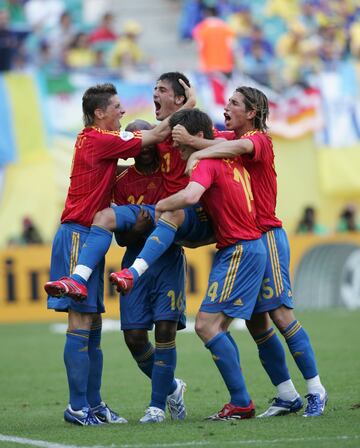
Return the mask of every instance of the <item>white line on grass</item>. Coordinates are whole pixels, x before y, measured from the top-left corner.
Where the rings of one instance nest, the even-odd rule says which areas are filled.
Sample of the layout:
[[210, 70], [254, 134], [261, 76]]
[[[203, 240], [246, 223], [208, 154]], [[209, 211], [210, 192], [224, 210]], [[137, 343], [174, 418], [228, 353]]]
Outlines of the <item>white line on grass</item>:
[[[203, 446], [207, 446], [220, 443], [217, 441], [196, 441], [172, 443], [154, 444], [120, 444], [122, 445], [113, 444], [105, 446], [95, 445], [90, 447], [73, 445], [69, 445], [45, 441], [40, 440], [36, 440], [0, 434], [0, 442], [11, 442], [26, 445], [30, 445], [45, 448], [171, 448], [180, 447]], [[251, 445], [255, 444], [264, 445], [269, 445], [283, 443], [287, 444], [290, 443], [304, 442], [337, 441], [353, 440], [360, 439], [360, 436], [356, 435], [351, 436], [341, 435], [342, 436], [328, 437], [315, 437], [293, 438], [288, 438], [268, 440], [255, 439], [245, 440], [223, 441], [222, 440], [221, 445]]]

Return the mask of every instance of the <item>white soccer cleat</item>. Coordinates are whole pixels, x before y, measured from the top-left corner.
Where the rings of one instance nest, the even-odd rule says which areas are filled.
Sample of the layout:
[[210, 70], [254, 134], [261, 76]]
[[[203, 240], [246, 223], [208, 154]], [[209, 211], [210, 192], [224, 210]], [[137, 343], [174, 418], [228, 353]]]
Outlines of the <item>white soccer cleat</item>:
[[176, 384], [177, 382], [177, 387], [174, 392], [167, 397], [167, 406], [171, 416], [171, 420], [184, 420], [187, 414], [184, 402], [184, 394], [186, 390], [186, 385], [184, 381], [180, 379], [175, 378]]
[[165, 413], [162, 409], [155, 407], [150, 406], [150, 407], [146, 409], [145, 414], [139, 421], [141, 423], [159, 423], [165, 420]]

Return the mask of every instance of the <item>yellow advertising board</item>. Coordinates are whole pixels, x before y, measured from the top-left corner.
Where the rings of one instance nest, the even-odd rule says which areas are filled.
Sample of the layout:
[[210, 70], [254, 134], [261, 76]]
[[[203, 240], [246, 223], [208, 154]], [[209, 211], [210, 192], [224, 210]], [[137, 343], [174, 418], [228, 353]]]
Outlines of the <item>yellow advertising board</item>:
[[[294, 236], [290, 238], [291, 252], [291, 271], [294, 283], [294, 295], [298, 308], [323, 308], [333, 306], [360, 307], [360, 234], [337, 234], [326, 236]], [[46, 295], [42, 286], [48, 280], [51, 249], [47, 244], [43, 246], [13, 247], [0, 251], [0, 323], [32, 321], [58, 321], [66, 318], [65, 314], [46, 309]], [[186, 249], [187, 265], [187, 315], [194, 315], [198, 309], [206, 289], [208, 277], [215, 249], [212, 245], [196, 249]], [[105, 276], [105, 293], [106, 317], [119, 318], [119, 302], [118, 295]], [[124, 249], [112, 246], [106, 257], [106, 273], [119, 269]]]

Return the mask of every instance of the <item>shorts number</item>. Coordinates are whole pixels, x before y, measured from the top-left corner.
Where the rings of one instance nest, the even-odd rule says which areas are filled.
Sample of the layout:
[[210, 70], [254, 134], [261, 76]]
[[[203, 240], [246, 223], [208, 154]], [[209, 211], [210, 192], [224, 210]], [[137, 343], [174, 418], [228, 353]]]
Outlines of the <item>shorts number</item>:
[[209, 287], [207, 292], [207, 296], [210, 297], [212, 303], [213, 302], [214, 302], [217, 296], [218, 286], [218, 282], [213, 282]]
[[274, 291], [272, 287], [268, 284], [270, 282], [270, 278], [265, 278], [262, 283], [261, 290], [261, 297], [265, 299], [271, 299], [274, 295]]
[[180, 311], [182, 310], [183, 300], [183, 294], [181, 290], [177, 298], [174, 290], [169, 290], [167, 294], [171, 301], [171, 310], [173, 311], [177, 310], [176, 309]]

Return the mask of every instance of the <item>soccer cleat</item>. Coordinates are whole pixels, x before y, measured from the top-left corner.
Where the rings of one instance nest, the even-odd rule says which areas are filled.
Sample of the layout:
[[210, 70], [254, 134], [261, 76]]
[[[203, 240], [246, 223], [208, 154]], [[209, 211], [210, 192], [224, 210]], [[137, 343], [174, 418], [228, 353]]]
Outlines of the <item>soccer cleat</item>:
[[87, 297], [87, 287], [80, 283], [69, 277], [63, 277], [59, 279], [60, 280], [47, 282], [44, 286], [45, 290], [49, 296], [58, 297], [68, 296], [75, 300], [80, 301], [84, 301]]
[[94, 414], [90, 408], [85, 407], [80, 410], [76, 411], [72, 409], [70, 403], [64, 412], [64, 420], [69, 423], [82, 426], [86, 426], [99, 425], [103, 424]]
[[206, 420], [211, 420], [215, 421], [222, 420], [228, 420], [247, 419], [255, 417], [255, 406], [251, 400], [248, 407], [242, 407], [236, 406], [231, 403], [227, 403], [222, 410], [215, 414], [204, 419]]
[[186, 390], [186, 386], [185, 382], [180, 379], [175, 379], [177, 386], [174, 392], [167, 397], [167, 406], [171, 416], [171, 420], [184, 420], [186, 416], [186, 410], [184, 402], [184, 394]]
[[263, 413], [257, 416], [259, 418], [263, 418], [277, 416], [285, 415], [291, 413], [295, 413], [300, 410], [303, 406], [303, 402], [300, 395], [293, 400], [283, 400], [277, 397], [273, 398], [271, 406]]
[[115, 412], [108, 407], [104, 402], [102, 402], [97, 406], [91, 409], [91, 410], [98, 420], [99, 420], [104, 423], [110, 423], [115, 424], [128, 423], [128, 421], [124, 418], [120, 416]]
[[109, 277], [111, 282], [114, 286], [116, 286], [117, 291], [125, 295], [126, 294], [133, 288], [134, 283], [134, 279], [133, 275], [129, 269], [123, 269], [120, 271], [111, 273]]
[[145, 414], [139, 421], [141, 423], [159, 423], [165, 420], [165, 413], [162, 409], [155, 407], [150, 406], [146, 409]]
[[321, 416], [323, 413], [328, 400], [328, 396], [326, 392], [323, 399], [321, 399], [320, 394], [316, 393], [317, 394], [309, 394], [304, 397], [308, 399], [308, 403], [305, 410], [303, 414], [303, 417], [314, 417]]

